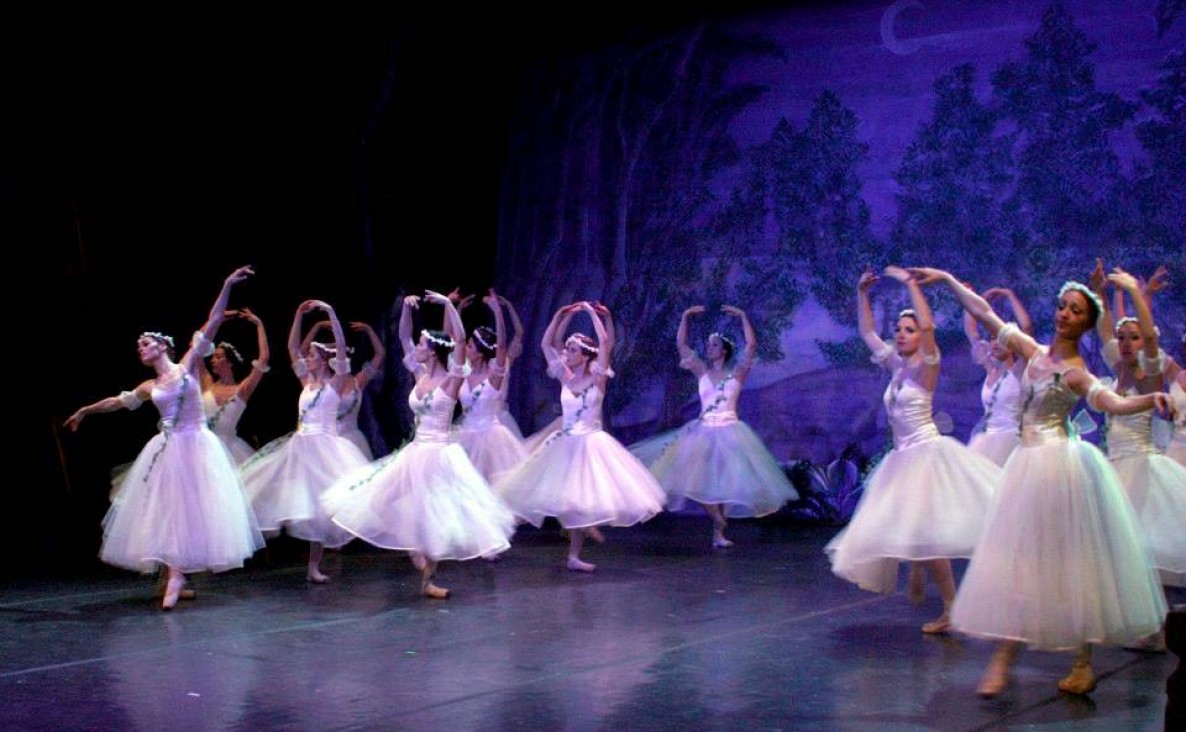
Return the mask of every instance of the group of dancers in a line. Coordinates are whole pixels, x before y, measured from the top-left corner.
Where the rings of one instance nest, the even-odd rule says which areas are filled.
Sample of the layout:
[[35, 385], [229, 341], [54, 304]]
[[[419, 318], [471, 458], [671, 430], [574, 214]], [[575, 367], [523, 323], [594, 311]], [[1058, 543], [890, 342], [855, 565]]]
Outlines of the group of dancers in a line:
[[[697, 377], [702, 412], [680, 429], [625, 447], [601, 428], [601, 406], [612, 371], [615, 325], [607, 307], [580, 301], [557, 309], [540, 341], [550, 376], [560, 381], [561, 419], [526, 439], [505, 410], [506, 386], [523, 330], [512, 305], [492, 291], [482, 298], [494, 323], [466, 334], [459, 310], [473, 300], [430, 292], [404, 298], [398, 329], [404, 365], [415, 377], [407, 400], [417, 422], [411, 442], [376, 460], [356, 423], [362, 391], [383, 366], [384, 343], [364, 322], [349, 326], [368, 335], [375, 355], [356, 373], [351, 368], [344, 328], [330, 304], [310, 299], [298, 306], [288, 338], [289, 358], [301, 384], [296, 431], [254, 450], [234, 432], [251, 392], [269, 369], [267, 338], [259, 319], [248, 309], [227, 310], [233, 286], [255, 273], [243, 266], [228, 276], [202, 327], [176, 362], [171, 337], [151, 331], [138, 337], [138, 356], [156, 375], [128, 392], [82, 407], [65, 422], [74, 430], [88, 414], [136, 407], [150, 398], [160, 413], [160, 429], [115, 484], [99, 553], [104, 562], [142, 572], [162, 571], [161, 604], [165, 610], [194, 593], [185, 587], [186, 573], [237, 568], [280, 531], [309, 542], [307, 581], [323, 583], [322, 552], [358, 538], [378, 547], [409, 552], [426, 597], [449, 597], [433, 580], [438, 561], [496, 557], [508, 548], [517, 524], [555, 518], [569, 535], [565, 567], [576, 572], [596, 570], [580, 556], [586, 539], [605, 540], [598, 527], [634, 525], [693, 499], [712, 517], [712, 545], [727, 548], [726, 518], [770, 515], [798, 495], [759, 437], [737, 417], [737, 399], [758, 349], [754, 330], [744, 311], [727, 305], [722, 311], [740, 320], [745, 341], [741, 351], [723, 333], [710, 334], [702, 357], [688, 343], [688, 321], [704, 307], [686, 309], [675, 335], [681, 365]], [[996, 288], [981, 296], [946, 271], [889, 267], [884, 273], [907, 287], [913, 306], [898, 317], [892, 346], [877, 336], [868, 292], [879, 277], [867, 271], [858, 284], [859, 333], [892, 377], [884, 395], [895, 447], [870, 474], [852, 520], [826, 547], [835, 574], [872, 591], [895, 591], [900, 561], [909, 562], [908, 597], [921, 602], [925, 571], [939, 588], [944, 613], [922, 629], [930, 634], [955, 630], [1001, 641], [977, 689], [986, 697], [1002, 691], [1020, 645], [1077, 651], [1071, 672], [1058, 688], [1081, 695], [1094, 689], [1090, 643], [1157, 643], [1167, 607], [1162, 585], [1186, 578], [1186, 371], [1159, 349], [1150, 296], [1165, 279], [1142, 282], [1118, 269], [1106, 277], [1098, 264], [1089, 286], [1071, 282], [1059, 290], [1054, 339], [1044, 346], [1028, 335], [1028, 317], [1012, 292]], [[923, 285], [948, 285], [967, 312], [966, 328], [986, 369], [983, 430], [967, 446], [939, 433], [930, 410], [941, 363]], [[1080, 398], [1108, 417], [1108, 455], [1067, 433], [1068, 416]], [[247, 375], [236, 381], [232, 366], [245, 360], [236, 347], [215, 338], [226, 317], [241, 317], [257, 325], [258, 352]], [[1095, 326], [1116, 378], [1104, 383], [1087, 372], [1078, 341]], [[1129, 295], [1137, 317], [1114, 319], [1103, 295], [1109, 284]], [[1153, 412], [1176, 416], [1172, 441], [1163, 455], [1152, 437]], [[444, 309], [442, 328], [413, 328], [424, 301]], [[988, 301], [1007, 298], [1020, 325], [1003, 322]], [[951, 558], [972, 558], [957, 593]], [[586, 314], [594, 335], [569, 331], [574, 317]], [[306, 330], [305, 317], [316, 310], [325, 315]], [[976, 323], [988, 330], [990, 341], [980, 343]], [[508, 337], [505, 310], [515, 325], [515, 338]]]

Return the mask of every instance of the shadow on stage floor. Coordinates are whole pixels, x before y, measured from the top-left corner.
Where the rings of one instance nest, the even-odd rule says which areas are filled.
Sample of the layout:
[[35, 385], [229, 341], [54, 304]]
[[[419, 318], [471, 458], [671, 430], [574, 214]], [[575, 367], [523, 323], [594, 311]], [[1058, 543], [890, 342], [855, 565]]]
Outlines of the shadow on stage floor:
[[419, 598], [417, 576], [405, 555], [352, 545], [326, 557], [330, 585], [306, 584], [302, 545], [280, 539], [242, 570], [192, 578], [198, 596], [167, 613], [155, 608], [152, 579], [106, 569], [72, 579], [30, 579], [6, 585], [0, 604], [0, 730], [113, 730], [182, 732], [186, 730], [680, 730], [1142, 730], [1163, 730], [1166, 679], [1177, 665], [1177, 656], [1097, 648], [1098, 690], [1087, 699], [1061, 695], [1054, 686], [1071, 662], [1067, 654], [1027, 652], [1019, 659], [1015, 682], [998, 700], [980, 700], [973, 690], [991, 649], [989, 643], [956, 636], [924, 636], [918, 628], [940, 610], [932, 588], [923, 606], [862, 591], [832, 576], [821, 548], [837, 529], [758, 521], [735, 521], [729, 529], [736, 547], [713, 550], [706, 517], [664, 515], [640, 527], [607, 531], [607, 544], [587, 544], [585, 558], [599, 565], [592, 575], [564, 570], [566, 542], [557, 528], [523, 529], [502, 560], [443, 563], [438, 582], [454, 591], [451, 600]]

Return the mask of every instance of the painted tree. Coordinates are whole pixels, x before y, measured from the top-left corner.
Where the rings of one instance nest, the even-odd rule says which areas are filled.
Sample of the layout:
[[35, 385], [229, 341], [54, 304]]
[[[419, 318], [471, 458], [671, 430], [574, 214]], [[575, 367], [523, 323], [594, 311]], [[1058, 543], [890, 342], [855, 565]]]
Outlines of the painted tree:
[[[619, 326], [616, 370], [631, 377], [615, 384], [607, 413], [612, 413], [653, 383], [643, 376], [672, 365], [672, 342], [679, 309], [711, 282], [704, 264], [718, 244], [705, 230], [720, 202], [713, 193], [713, 182], [739, 161], [741, 155], [727, 129], [732, 119], [765, 92], [762, 86], [729, 82], [727, 72], [740, 57], [778, 55], [778, 46], [764, 36], [733, 37], [716, 25], [706, 24], [669, 36], [563, 62], [539, 70], [524, 98], [527, 111], [507, 167], [497, 268], [500, 288], [519, 304], [528, 322], [527, 347], [532, 349], [555, 307], [575, 299], [600, 299], [610, 307]], [[531, 420], [537, 424], [548, 421], [556, 397], [537, 358], [530, 358], [512, 387], [514, 404], [529, 418], [540, 404], [544, 411]]]
[[1124, 266], [1142, 274], [1147, 274], [1163, 263], [1170, 269], [1171, 281], [1177, 283], [1158, 297], [1155, 314], [1161, 323], [1170, 325], [1174, 334], [1186, 331], [1186, 288], [1179, 284], [1186, 281], [1186, 264], [1183, 260], [1183, 234], [1186, 230], [1186, 119], [1186, 52], [1178, 51], [1171, 54], [1160, 66], [1161, 74], [1156, 85], [1142, 91], [1141, 97], [1152, 115], [1137, 125], [1136, 134], [1149, 156], [1149, 162], [1137, 171], [1136, 188], [1140, 211], [1137, 221], [1139, 236]]
[[951, 271], [976, 274], [979, 281], [972, 283], [980, 289], [1011, 282], [1012, 241], [1008, 233], [1012, 227], [1001, 207], [1010, 187], [1010, 137], [996, 133], [997, 115], [975, 97], [973, 65], [963, 63], [934, 83], [935, 102], [931, 119], [920, 125], [895, 175], [900, 191], [897, 197], [898, 216], [890, 238], [908, 261], [928, 262]]
[[1003, 124], [1013, 131], [1014, 185], [1004, 209], [1014, 218], [1013, 287], [1027, 302], [1039, 296], [1048, 297], [1052, 284], [1068, 278], [1084, 279], [1092, 262], [1084, 260], [1083, 252], [1105, 252], [1126, 238], [1130, 221], [1125, 202], [1129, 199], [1117, 157], [1108, 136], [1124, 127], [1133, 116], [1137, 105], [1096, 87], [1091, 56], [1096, 47], [1076, 25], [1062, 4], [1054, 4], [1045, 12], [1036, 32], [1024, 41], [1026, 53], [1021, 59], [1006, 62], [992, 76], [993, 104]]

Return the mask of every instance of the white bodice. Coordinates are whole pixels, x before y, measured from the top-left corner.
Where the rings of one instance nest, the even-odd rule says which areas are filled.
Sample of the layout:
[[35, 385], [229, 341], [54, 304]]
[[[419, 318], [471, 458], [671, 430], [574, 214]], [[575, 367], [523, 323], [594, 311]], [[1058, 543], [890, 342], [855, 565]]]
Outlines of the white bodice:
[[313, 384], [305, 384], [298, 401], [298, 432], [302, 434], [338, 434], [337, 417], [340, 398], [336, 390], [327, 383], [319, 385]]
[[562, 386], [560, 398], [563, 421], [562, 430], [567, 434], [585, 434], [601, 430], [601, 412], [604, 395], [599, 387], [595, 383], [582, 391], [575, 394], [567, 385]]
[[459, 422], [460, 429], [467, 431], [481, 431], [499, 424], [498, 414], [504, 407], [504, 394], [498, 389], [494, 389], [487, 377], [472, 388], [468, 379], [460, 386], [459, 396], [462, 412]]
[[347, 396], [339, 399], [337, 411], [337, 420], [341, 426], [350, 426], [356, 424], [358, 417], [362, 400], [362, 395], [360, 389], [354, 387]]
[[1019, 428], [1021, 412], [1021, 384], [1012, 371], [1002, 366], [996, 381], [990, 385], [988, 377], [982, 385], [981, 396], [984, 413], [984, 428], [986, 432], [1007, 432], [1016, 433]]
[[[1107, 415], [1107, 428], [1106, 441], [1108, 457], [1113, 460], [1141, 454], [1151, 454], [1159, 452], [1153, 440], [1152, 429], [1153, 410], [1146, 410], [1135, 414], [1125, 415]], [[1108, 379], [1104, 381], [1111, 389], [1116, 390], [1116, 379]], [[1122, 393], [1124, 397], [1139, 394], [1136, 390], [1131, 388]]]
[[737, 406], [741, 390], [741, 384], [730, 372], [721, 381], [714, 383], [706, 371], [698, 380], [698, 389], [701, 407], [700, 421], [709, 425], [722, 425], [734, 423], [738, 420], [737, 411]]
[[1064, 377], [1066, 370], [1057, 370], [1045, 357], [1045, 349], [1039, 349], [1027, 364], [1022, 381], [1024, 399], [1021, 418], [1021, 442], [1023, 446], [1035, 446], [1068, 439], [1067, 418], [1080, 398], [1067, 384]]
[[202, 399], [208, 427], [221, 437], [228, 437], [237, 435], [237, 427], [246, 407], [246, 403], [236, 394], [221, 405], [217, 404], [214, 393], [210, 390], [202, 393]]
[[903, 449], [939, 437], [939, 432], [934, 422], [932, 413], [933, 393], [907, 376], [907, 371], [900, 359], [895, 356], [896, 366], [883, 398], [892, 432], [895, 449]]
[[446, 394], [439, 387], [435, 387], [423, 396], [418, 396], [415, 386], [408, 395], [409, 406], [415, 417], [415, 425], [414, 442], [448, 442], [453, 413], [457, 401]]
[[164, 433], [193, 431], [206, 427], [206, 417], [199, 382], [190, 373], [181, 372], [180, 376], [162, 386], [155, 380], [151, 390], [151, 399], [160, 414], [159, 428]]

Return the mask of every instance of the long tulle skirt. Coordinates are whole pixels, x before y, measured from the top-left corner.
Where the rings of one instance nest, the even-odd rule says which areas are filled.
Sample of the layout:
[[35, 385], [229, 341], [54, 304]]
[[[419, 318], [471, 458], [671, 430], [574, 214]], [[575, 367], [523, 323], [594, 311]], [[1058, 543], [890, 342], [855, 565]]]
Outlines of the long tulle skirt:
[[578, 528], [601, 525], [628, 526], [648, 520], [663, 510], [666, 496], [661, 486], [647, 468], [613, 437], [601, 430], [580, 434], [554, 433], [518, 468], [496, 484], [495, 489], [518, 517], [539, 527], [547, 516], [556, 517], [564, 528]]
[[1186, 585], [1186, 467], [1161, 454], [1141, 454], [1116, 459], [1112, 463], [1130, 500], [1141, 536], [1151, 554], [1154, 567], [1159, 570], [1164, 584]]
[[1101, 452], [1089, 443], [1074, 439], [1018, 448], [1006, 465], [1001, 484], [991, 506], [981, 538], [959, 588], [952, 612], [952, 622], [960, 631], [981, 637], [1022, 641], [1042, 650], [1069, 650], [1086, 643], [1121, 644], [1159, 630], [1166, 611], [1164, 598], [1133, 512], [1116, 473]]
[[514, 515], [495, 494], [458, 444], [412, 441], [401, 450], [343, 476], [323, 495], [322, 504], [337, 526], [371, 544], [382, 548], [420, 553], [434, 560], [463, 560], [494, 555], [507, 549], [515, 527]]
[[341, 427], [339, 436], [345, 438], [354, 445], [364, 456], [368, 462], [374, 460], [373, 453], [368, 440], [363, 432], [356, 425], [352, 427]]
[[1020, 444], [1020, 437], [1017, 431], [980, 432], [974, 435], [968, 444], [969, 449], [976, 453], [988, 458], [998, 465], [1003, 467], [1011, 454]]
[[942, 558], [965, 558], [971, 556], [983, 526], [984, 518], [1001, 473], [1001, 467], [950, 437], [942, 436], [889, 452], [867, 479], [862, 496], [848, 525], [825, 546], [835, 574], [870, 591], [890, 593], [896, 590], [899, 560], [919, 561]]
[[463, 448], [473, 464], [487, 481], [493, 484], [516, 467], [526, 459], [528, 453], [522, 443], [507, 426], [498, 422], [486, 428], [478, 430], [460, 429], [453, 433], [453, 440]]
[[184, 572], [220, 571], [241, 567], [246, 559], [265, 544], [231, 458], [219, 438], [206, 429], [154, 435], [124, 475], [121, 487], [103, 521], [104, 534], [99, 556], [105, 563], [145, 573], [153, 572], [164, 564]]
[[269, 536], [283, 531], [293, 537], [321, 544], [330, 548], [342, 547], [355, 537], [333, 523], [320, 504], [321, 494], [342, 475], [367, 464], [365, 457], [351, 442], [335, 434], [297, 432], [267, 444], [251, 459], [241, 467], [243, 483], [261, 526]]
[[674, 511], [682, 509], [688, 498], [703, 504], [721, 504], [726, 516], [736, 518], [764, 516], [775, 512], [787, 502], [798, 498], [797, 492], [778, 463], [753, 430], [743, 422], [737, 421], [716, 425], [696, 420], [683, 428], [649, 467], [668, 495], [667, 508]]

